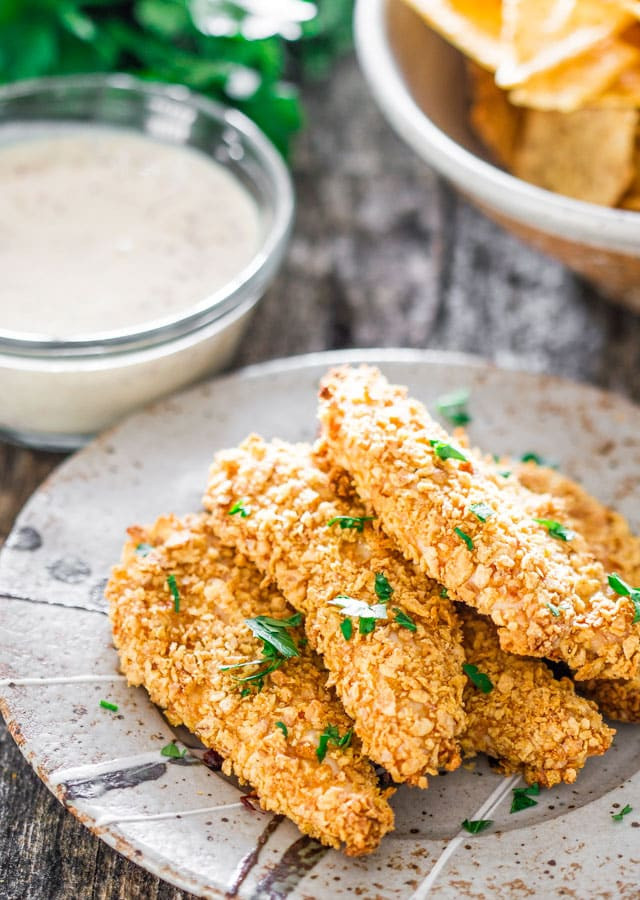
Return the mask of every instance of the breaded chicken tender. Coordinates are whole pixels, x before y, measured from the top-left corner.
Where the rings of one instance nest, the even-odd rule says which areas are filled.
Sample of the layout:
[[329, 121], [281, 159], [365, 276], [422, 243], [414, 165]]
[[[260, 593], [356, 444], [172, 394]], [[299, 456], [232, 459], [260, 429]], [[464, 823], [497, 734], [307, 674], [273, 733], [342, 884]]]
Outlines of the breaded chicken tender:
[[[460, 764], [458, 737], [464, 726], [462, 696], [465, 680], [461, 667], [464, 660], [457, 617], [449, 600], [432, 596], [423, 578], [417, 576], [386, 537], [372, 528], [369, 521], [349, 520], [355, 510], [336, 494], [329, 474], [318, 466], [308, 445], [293, 445], [251, 436], [238, 448], [216, 454], [203, 504], [210, 513], [211, 526], [225, 543], [234, 544], [276, 584], [291, 605], [305, 614], [305, 628], [311, 647], [322, 655], [334, 686], [361, 739], [365, 754], [388, 771], [394, 781], [426, 787], [426, 774], [436, 774], [439, 768], [454, 769]], [[354, 602], [368, 607], [347, 613]], [[246, 515], [234, 513], [240, 503]], [[370, 618], [372, 609], [384, 618]]]
[[[485, 693], [469, 679], [463, 696], [468, 725], [460, 741], [466, 756], [482, 752], [496, 759], [505, 775], [520, 771], [528, 782], [548, 787], [563, 781], [572, 783], [588, 757], [603, 753], [610, 745], [614, 732], [604, 724], [593, 703], [578, 696], [570, 679], [556, 680], [544, 662], [507, 653], [501, 650], [495, 626], [489, 618], [482, 616], [460, 603], [457, 609], [463, 624], [463, 645], [467, 662], [490, 679], [493, 689]], [[357, 495], [351, 478], [344, 470], [332, 469], [333, 484], [359, 515], [370, 514]], [[316, 458], [321, 458], [324, 466], [328, 466], [326, 444], [316, 445]], [[425, 582], [434, 599], [441, 595], [441, 586], [425, 578]]]
[[[618, 574], [631, 586], [640, 587], [640, 539], [633, 534], [626, 519], [597, 500], [578, 484], [566, 476], [550, 468], [532, 463], [515, 464], [514, 472], [522, 483], [529, 489], [537, 493], [548, 493], [563, 504], [563, 510], [567, 524], [581, 533], [598, 559], [602, 562], [607, 571]], [[582, 692], [593, 699], [606, 717], [627, 722], [640, 722], [640, 674], [629, 680], [590, 680], [579, 686]]]
[[485, 694], [470, 681], [463, 695], [468, 724], [461, 743], [467, 756], [481, 751], [498, 760], [500, 769], [505, 774], [520, 772], [527, 782], [549, 787], [562, 782], [573, 783], [588, 757], [602, 754], [609, 748], [615, 732], [604, 723], [595, 703], [577, 695], [572, 681], [568, 678], [556, 679], [543, 661], [514, 656], [501, 650], [495, 627], [490, 620], [461, 605], [459, 611], [461, 615], [467, 661], [490, 678], [494, 689]]
[[261, 659], [262, 645], [245, 623], [245, 617], [268, 616], [282, 620], [293, 613], [277, 590], [263, 586], [258, 571], [234, 550], [223, 547], [211, 530], [204, 513], [179, 519], [166, 515], [148, 529], [134, 528], [106, 589], [113, 631], [123, 671], [132, 685], [143, 685], [173, 725], [183, 724], [225, 759], [223, 770], [256, 789], [263, 808], [289, 816], [303, 832], [334, 848], [343, 845], [349, 856], [372, 852], [393, 825], [393, 813], [369, 763], [362, 754], [357, 737], [347, 747], [330, 740], [323, 762], [316, 755], [321, 735], [331, 724], [343, 738], [353, 726], [326, 681], [326, 675], [309, 650], [300, 648], [298, 657], [289, 659], [265, 678], [262, 690], [247, 686], [244, 697], [235, 677], [256, 671], [258, 665], [223, 672], [221, 666]]
[[492, 466], [461, 452], [421, 404], [408, 398], [406, 389], [390, 385], [376, 368], [336, 368], [323, 379], [320, 392], [320, 417], [326, 444], [335, 464], [350, 471], [359, 494], [373, 508], [386, 532], [396, 540], [402, 552], [430, 577], [444, 585], [453, 597], [490, 616], [497, 626], [501, 647], [512, 653], [563, 660], [574, 670], [577, 678], [634, 676], [640, 659], [640, 629], [633, 622], [633, 604], [609, 589], [602, 564], [590, 553], [582, 537], [566, 542], [554, 539], [536, 518], [543, 518], [548, 505], [541, 497], [539, 517], [535, 515], [535, 496], [517, 483], [501, 477]]

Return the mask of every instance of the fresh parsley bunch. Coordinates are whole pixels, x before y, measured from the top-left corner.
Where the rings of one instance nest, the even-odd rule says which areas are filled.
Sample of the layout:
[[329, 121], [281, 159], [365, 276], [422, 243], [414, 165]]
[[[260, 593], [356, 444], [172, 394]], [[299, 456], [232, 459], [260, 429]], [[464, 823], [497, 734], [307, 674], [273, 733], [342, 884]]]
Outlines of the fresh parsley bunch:
[[302, 112], [297, 84], [307, 76], [324, 75], [334, 59], [350, 45], [353, 0], [221, 0], [0, 0], [0, 83], [41, 76], [77, 73], [123, 71], [151, 80], [180, 83], [243, 110], [265, 131], [284, 154], [288, 153], [292, 137], [302, 126]]

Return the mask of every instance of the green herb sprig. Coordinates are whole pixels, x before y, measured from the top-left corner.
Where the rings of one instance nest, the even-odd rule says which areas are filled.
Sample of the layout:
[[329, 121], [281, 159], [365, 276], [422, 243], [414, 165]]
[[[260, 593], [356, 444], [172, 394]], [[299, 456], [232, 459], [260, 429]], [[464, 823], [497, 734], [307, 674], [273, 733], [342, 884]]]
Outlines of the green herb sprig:
[[465, 531], [460, 528], [456, 526], [454, 529], [455, 534], [464, 542], [470, 552], [474, 549], [474, 544], [472, 539]]
[[[340, 593], [335, 599], [329, 601], [330, 605], [340, 607], [340, 613], [346, 617], [357, 618], [359, 621], [359, 632], [362, 636], [371, 633], [375, 629], [376, 621], [388, 618], [386, 604], [381, 604], [372, 605]], [[348, 630], [349, 638], [343, 629], [343, 635], [347, 641], [350, 639], [352, 630]]]
[[186, 756], [186, 749], [180, 751], [175, 742], [173, 741], [162, 748], [160, 752], [162, 756], [170, 758], [181, 759]]
[[381, 603], [385, 603], [389, 601], [394, 592], [394, 588], [390, 584], [386, 576], [382, 573], [379, 572], [375, 574], [375, 580], [374, 589], [377, 596]]
[[485, 819], [473, 820], [465, 819], [462, 823], [462, 827], [471, 834], [477, 834], [487, 829], [493, 824], [493, 820], [483, 820]]
[[398, 625], [411, 631], [416, 633], [417, 626], [411, 617], [405, 612], [399, 608], [394, 607], [395, 621]]
[[469, 396], [469, 391], [466, 389], [461, 389], [444, 395], [438, 398], [436, 405], [438, 412], [454, 426], [465, 426], [472, 420], [468, 410]]
[[612, 820], [616, 822], [622, 821], [625, 816], [632, 812], [632, 808], [628, 803], [624, 808], [617, 813], [611, 815]]
[[174, 605], [174, 610], [177, 614], [180, 610], [180, 604], [181, 598], [176, 578], [174, 574], [170, 574], [167, 578], [166, 582], [173, 599]]
[[372, 516], [349, 516], [344, 515], [332, 517], [327, 523], [327, 527], [331, 527], [337, 523], [341, 530], [352, 529], [358, 532], [362, 533], [366, 522], [371, 521], [376, 517]]
[[242, 500], [238, 500], [232, 505], [228, 511], [228, 515], [237, 515], [239, 514], [242, 519], [247, 518], [251, 513], [251, 508], [246, 502]]
[[467, 457], [459, 450], [450, 444], [439, 440], [430, 440], [429, 443], [433, 448], [436, 456], [441, 460], [454, 459], [466, 462], [468, 462]]
[[330, 744], [342, 749], [347, 748], [351, 742], [354, 730], [350, 729], [342, 736], [340, 736], [338, 727], [332, 725], [328, 725], [320, 736], [316, 753], [319, 762], [323, 762], [326, 756]]
[[525, 787], [512, 789], [513, 797], [510, 812], [512, 814], [537, 805], [537, 801], [533, 798], [539, 795], [540, 791], [539, 785], [537, 782]]
[[465, 663], [462, 667], [464, 672], [470, 680], [482, 693], [487, 694], [493, 690], [493, 684], [489, 676], [479, 670], [477, 666], [473, 664]]
[[245, 685], [240, 696], [247, 696], [249, 683], [259, 692], [263, 689], [265, 677], [278, 669], [286, 660], [300, 655], [298, 647], [287, 630], [299, 626], [303, 618], [301, 613], [296, 613], [286, 619], [277, 619], [266, 616], [245, 619], [246, 624], [263, 645], [262, 652], [262, 658], [245, 662], [219, 667], [221, 671], [228, 671], [251, 666], [262, 666], [256, 672], [244, 677], [236, 677], [237, 683]]
[[117, 704], [104, 700], [100, 700], [99, 706], [104, 709], [113, 712], [118, 712], [119, 708]]
[[628, 597], [634, 606], [634, 613], [633, 624], [640, 622], [640, 588], [633, 588], [624, 581], [621, 577], [616, 574], [609, 574], [608, 579], [609, 586], [620, 596]]
[[495, 514], [495, 511], [487, 504], [483, 502], [471, 503], [469, 509], [476, 517], [480, 521], [484, 523]]
[[566, 542], [573, 540], [576, 536], [576, 532], [569, 528], [554, 520], [542, 518], [534, 518], [534, 521], [546, 528], [550, 536], [558, 540]]

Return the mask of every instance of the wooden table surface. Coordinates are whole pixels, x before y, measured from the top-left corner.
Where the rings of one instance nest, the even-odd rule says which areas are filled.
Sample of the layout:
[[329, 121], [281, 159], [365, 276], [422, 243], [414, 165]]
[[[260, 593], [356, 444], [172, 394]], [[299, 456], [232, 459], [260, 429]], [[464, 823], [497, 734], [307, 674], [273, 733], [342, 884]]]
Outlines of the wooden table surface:
[[[235, 360], [235, 366], [270, 358], [332, 348], [383, 346], [424, 347], [475, 353], [503, 364], [570, 376], [640, 399], [640, 318], [607, 303], [598, 293], [557, 264], [518, 243], [462, 201], [424, 166], [391, 132], [377, 112], [352, 59], [337, 67], [330, 82], [309, 91], [309, 129], [300, 141], [294, 167], [298, 199], [297, 226], [284, 271], [259, 310]], [[154, 878], [104, 845], [62, 808], [25, 763], [4, 726], [0, 725], [0, 892], [2, 900], [176, 899], [189, 896]], [[0, 444], [0, 541], [6, 536], [20, 507], [61, 457]]]

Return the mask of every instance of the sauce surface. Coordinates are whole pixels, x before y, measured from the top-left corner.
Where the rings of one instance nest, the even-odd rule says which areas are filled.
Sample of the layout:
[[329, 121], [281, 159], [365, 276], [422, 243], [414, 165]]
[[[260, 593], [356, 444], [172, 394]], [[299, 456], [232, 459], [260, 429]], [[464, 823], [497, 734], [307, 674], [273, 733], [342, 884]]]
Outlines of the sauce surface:
[[225, 285], [250, 262], [260, 242], [260, 219], [257, 205], [242, 184], [228, 170], [199, 151], [161, 143], [130, 132], [92, 127], [0, 145], [0, 330], [44, 334], [60, 338], [139, 326], [152, 320], [185, 312]]

